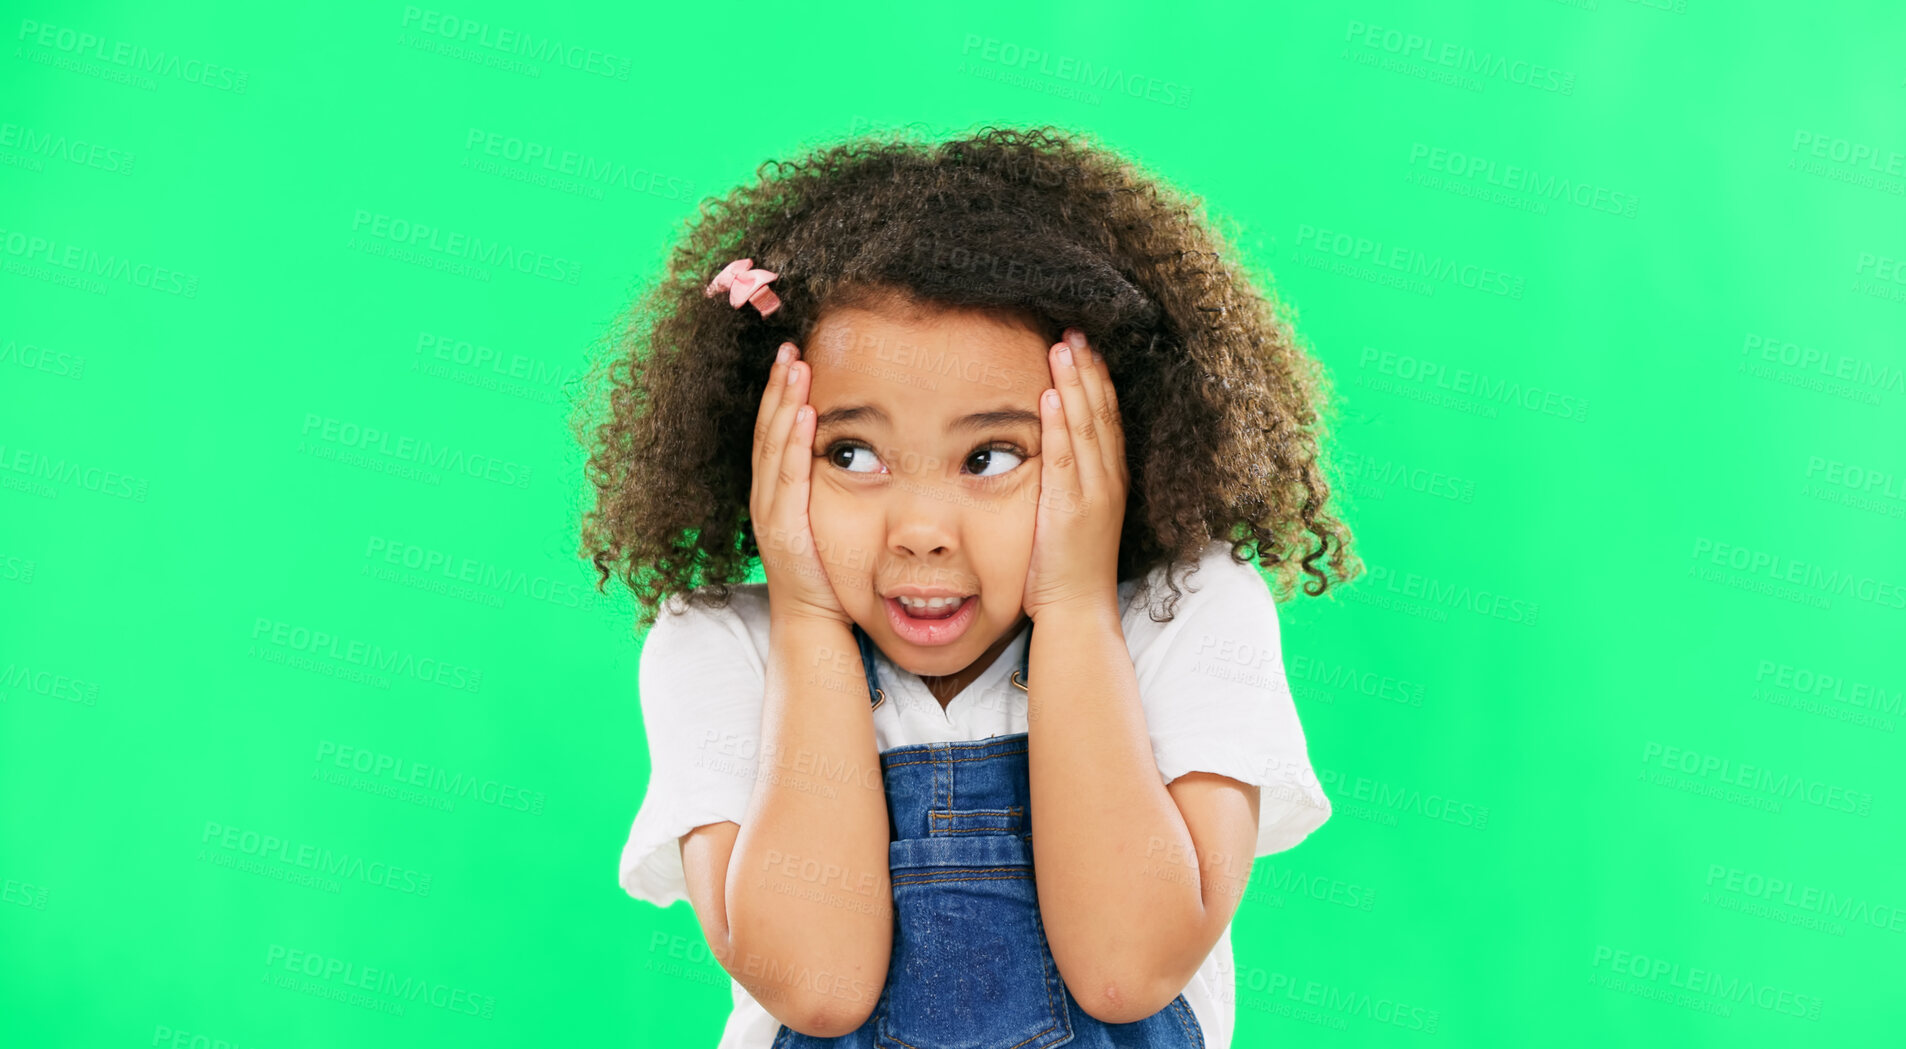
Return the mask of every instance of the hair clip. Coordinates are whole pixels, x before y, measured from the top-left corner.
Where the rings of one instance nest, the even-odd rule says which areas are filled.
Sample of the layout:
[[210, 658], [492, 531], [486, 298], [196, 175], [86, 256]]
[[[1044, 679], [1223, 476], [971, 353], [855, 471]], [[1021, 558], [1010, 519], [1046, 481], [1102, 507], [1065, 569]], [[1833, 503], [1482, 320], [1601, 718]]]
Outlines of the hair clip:
[[746, 302], [752, 302], [761, 316], [765, 317], [775, 311], [781, 304], [774, 292], [766, 286], [779, 275], [770, 271], [752, 268], [752, 258], [738, 258], [727, 264], [706, 287], [704, 296], [713, 297], [727, 290], [732, 306], [738, 309]]

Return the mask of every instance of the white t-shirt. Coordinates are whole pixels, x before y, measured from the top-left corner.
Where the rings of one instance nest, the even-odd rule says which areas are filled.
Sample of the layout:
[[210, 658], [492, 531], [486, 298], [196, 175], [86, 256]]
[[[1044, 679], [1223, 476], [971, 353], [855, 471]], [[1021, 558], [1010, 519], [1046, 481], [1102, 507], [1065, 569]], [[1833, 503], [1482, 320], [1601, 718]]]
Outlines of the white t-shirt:
[[[1306, 742], [1283, 671], [1275, 599], [1255, 566], [1231, 561], [1229, 542], [1213, 541], [1191, 574], [1178, 573], [1180, 593], [1172, 621], [1157, 624], [1148, 613], [1171, 596], [1156, 568], [1147, 600], [1134, 604], [1137, 580], [1118, 586], [1122, 622], [1156, 763], [1166, 783], [1189, 771], [1205, 771], [1261, 786], [1256, 857], [1291, 849], [1327, 819], [1332, 809], [1309, 763]], [[651, 761], [651, 779], [620, 858], [619, 884], [633, 897], [663, 906], [688, 898], [678, 838], [698, 825], [742, 820], [753, 790], [769, 647], [769, 608], [765, 583], [735, 586], [725, 610], [690, 607], [678, 599], [666, 605], [644, 641], [639, 670], [640, 699]], [[918, 676], [897, 667], [877, 652], [876, 672], [888, 698], [872, 711], [878, 750], [927, 742], [967, 741], [1028, 731], [1025, 694], [1009, 683], [1031, 634], [1027, 624], [995, 661], [943, 709]], [[1183, 992], [1211, 1049], [1229, 1049], [1234, 1023], [1233, 959], [1228, 927]], [[769, 1049], [780, 1023], [731, 978], [734, 1006], [717, 1049]]]

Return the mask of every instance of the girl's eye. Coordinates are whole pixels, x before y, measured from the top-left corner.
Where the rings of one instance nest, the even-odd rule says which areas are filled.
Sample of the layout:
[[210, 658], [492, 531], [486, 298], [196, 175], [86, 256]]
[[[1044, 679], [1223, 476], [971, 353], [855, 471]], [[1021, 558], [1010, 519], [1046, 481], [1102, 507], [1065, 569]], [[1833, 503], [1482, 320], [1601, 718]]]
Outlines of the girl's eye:
[[1010, 471], [1026, 458], [1014, 449], [1004, 446], [994, 446], [977, 450], [968, 459], [969, 465], [983, 461], [986, 467], [998, 465], [1004, 460], [1004, 467], [991, 474], [975, 471], [980, 476], [998, 476]]
[[[832, 464], [846, 471], [867, 473], [878, 472], [879, 461], [873, 454], [873, 449], [865, 445], [854, 442], [840, 442], [829, 449], [827, 455]], [[867, 452], [865, 460], [872, 463], [873, 469], [856, 469], [853, 464], [856, 452]]]

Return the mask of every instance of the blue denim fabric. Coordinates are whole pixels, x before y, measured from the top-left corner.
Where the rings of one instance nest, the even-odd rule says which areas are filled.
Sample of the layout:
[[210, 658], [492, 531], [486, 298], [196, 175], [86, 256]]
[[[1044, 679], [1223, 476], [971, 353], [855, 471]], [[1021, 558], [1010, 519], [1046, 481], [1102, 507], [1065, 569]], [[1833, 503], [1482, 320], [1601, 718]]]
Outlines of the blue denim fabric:
[[[1044, 935], [1034, 881], [1026, 732], [975, 741], [919, 744], [894, 748], [879, 754], [893, 831], [889, 857], [895, 909], [892, 954], [885, 985], [872, 1016], [856, 1031], [836, 1038], [807, 1037], [781, 1024], [772, 1049], [1095, 1049], [1204, 1049], [1202, 1030], [1182, 993], [1156, 1014], [1134, 1023], [1108, 1024], [1083, 1013], [1062, 982]], [[855, 626], [871, 696], [880, 696], [871, 640]], [[1027, 681], [1027, 659], [1022, 656], [1019, 681]]]

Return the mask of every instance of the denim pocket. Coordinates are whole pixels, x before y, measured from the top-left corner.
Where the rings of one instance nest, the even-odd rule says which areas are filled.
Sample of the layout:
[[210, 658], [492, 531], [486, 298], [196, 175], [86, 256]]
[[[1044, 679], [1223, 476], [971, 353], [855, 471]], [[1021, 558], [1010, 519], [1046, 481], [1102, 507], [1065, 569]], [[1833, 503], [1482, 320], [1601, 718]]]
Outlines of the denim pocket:
[[1043, 934], [1034, 883], [1030, 842], [1015, 834], [968, 833], [957, 836], [906, 839], [889, 843], [894, 902], [895, 939], [887, 996], [875, 1020], [875, 1044], [885, 1049], [1046, 1049], [1069, 1042], [1073, 1036], [1062, 983]]

